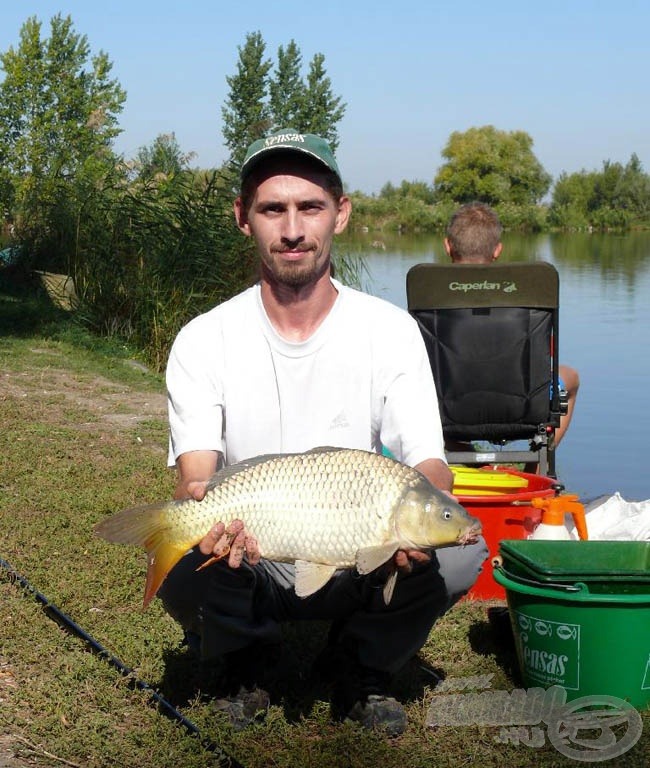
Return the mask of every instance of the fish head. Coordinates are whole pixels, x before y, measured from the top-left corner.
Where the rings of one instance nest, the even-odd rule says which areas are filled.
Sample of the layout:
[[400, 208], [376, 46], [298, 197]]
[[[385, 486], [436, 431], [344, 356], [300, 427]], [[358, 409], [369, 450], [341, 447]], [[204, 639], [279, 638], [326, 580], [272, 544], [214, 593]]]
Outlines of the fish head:
[[408, 489], [401, 499], [395, 513], [395, 524], [401, 539], [410, 541], [417, 547], [430, 547], [446, 545], [474, 543], [482, 531], [480, 521], [473, 517], [451, 496], [437, 489], [423, 479], [423, 482]]

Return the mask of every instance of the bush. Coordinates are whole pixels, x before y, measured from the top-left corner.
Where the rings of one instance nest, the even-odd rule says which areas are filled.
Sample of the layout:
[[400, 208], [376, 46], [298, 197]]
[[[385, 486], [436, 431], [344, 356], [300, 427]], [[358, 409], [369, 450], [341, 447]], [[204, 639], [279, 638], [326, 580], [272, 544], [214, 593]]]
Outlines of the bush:
[[519, 205], [512, 203], [501, 203], [496, 206], [495, 209], [504, 228], [510, 230], [514, 230], [533, 233], [542, 231], [546, 227], [547, 221], [547, 211], [546, 207], [531, 204], [523, 205]]
[[631, 214], [626, 210], [619, 208], [604, 206], [592, 212], [591, 217], [592, 224], [595, 228], [604, 230], [615, 229], [628, 229], [631, 219]]
[[119, 335], [143, 350], [148, 362], [158, 370], [163, 368], [176, 333], [190, 318], [231, 296], [251, 281], [256, 260], [251, 249], [234, 224], [231, 207], [232, 191], [225, 179], [214, 173], [199, 177], [185, 172], [169, 177], [161, 177], [124, 188], [103, 189], [87, 208], [70, 268], [78, 297], [77, 314], [93, 329], [105, 335]]
[[392, 194], [394, 195], [370, 196], [357, 192], [351, 194], [352, 204], [352, 228], [357, 230], [422, 233], [444, 230], [455, 205], [447, 201], [434, 204], [427, 203], [421, 196]]
[[589, 228], [589, 221], [587, 215], [581, 207], [569, 204], [558, 205], [552, 204], [549, 210], [548, 222], [551, 227], [568, 230], [580, 230]]

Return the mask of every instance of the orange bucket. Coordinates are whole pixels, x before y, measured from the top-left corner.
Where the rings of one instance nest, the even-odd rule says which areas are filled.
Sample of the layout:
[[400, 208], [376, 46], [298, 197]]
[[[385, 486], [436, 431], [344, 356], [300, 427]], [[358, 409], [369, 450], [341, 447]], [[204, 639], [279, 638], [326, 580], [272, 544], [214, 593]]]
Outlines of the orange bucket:
[[473, 516], [480, 520], [489, 552], [488, 559], [484, 562], [482, 571], [466, 598], [473, 599], [506, 599], [505, 589], [493, 579], [492, 559], [499, 555], [499, 542], [504, 539], [527, 539], [541, 519], [542, 510], [534, 508], [530, 502], [535, 497], [548, 497], [556, 495], [553, 487], [558, 481], [550, 477], [522, 472], [508, 468], [485, 468], [473, 470], [467, 475], [467, 468], [456, 468], [452, 466], [455, 476], [454, 492], [460, 504]]

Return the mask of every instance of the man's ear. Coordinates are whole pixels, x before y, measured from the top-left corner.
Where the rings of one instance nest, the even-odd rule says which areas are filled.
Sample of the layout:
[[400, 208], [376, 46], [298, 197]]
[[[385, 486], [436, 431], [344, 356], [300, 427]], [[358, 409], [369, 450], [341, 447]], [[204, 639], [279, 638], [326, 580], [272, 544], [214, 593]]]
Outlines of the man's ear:
[[342, 196], [339, 201], [335, 225], [335, 234], [339, 234], [344, 231], [348, 223], [351, 213], [352, 207], [351, 200], [346, 196]]
[[493, 253], [492, 258], [493, 261], [496, 261], [499, 257], [502, 251], [503, 245], [500, 241], [496, 247]]
[[233, 207], [236, 221], [238, 227], [245, 235], [250, 236], [250, 226], [248, 220], [247, 212], [244, 207], [241, 196], [239, 196], [235, 199]]
[[449, 257], [451, 257], [451, 245], [449, 240], [446, 236], [443, 241], [444, 243], [444, 247], [446, 252]]

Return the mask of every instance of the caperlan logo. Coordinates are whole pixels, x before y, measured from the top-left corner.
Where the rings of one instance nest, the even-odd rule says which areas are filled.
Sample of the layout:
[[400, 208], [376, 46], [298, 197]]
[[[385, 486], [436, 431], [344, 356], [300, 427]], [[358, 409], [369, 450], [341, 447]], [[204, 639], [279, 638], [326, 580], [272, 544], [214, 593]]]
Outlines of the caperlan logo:
[[281, 144], [289, 142], [293, 142], [304, 143], [304, 138], [303, 134], [297, 133], [291, 134], [281, 134], [269, 137], [265, 140], [265, 147], [271, 147], [277, 144]]
[[450, 282], [448, 287], [452, 291], [468, 292], [475, 291], [500, 291], [506, 293], [517, 292], [517, 286], [514, 281], [492, 282], [485, 280], [481, 282], [465, 283], [457, 281]]

